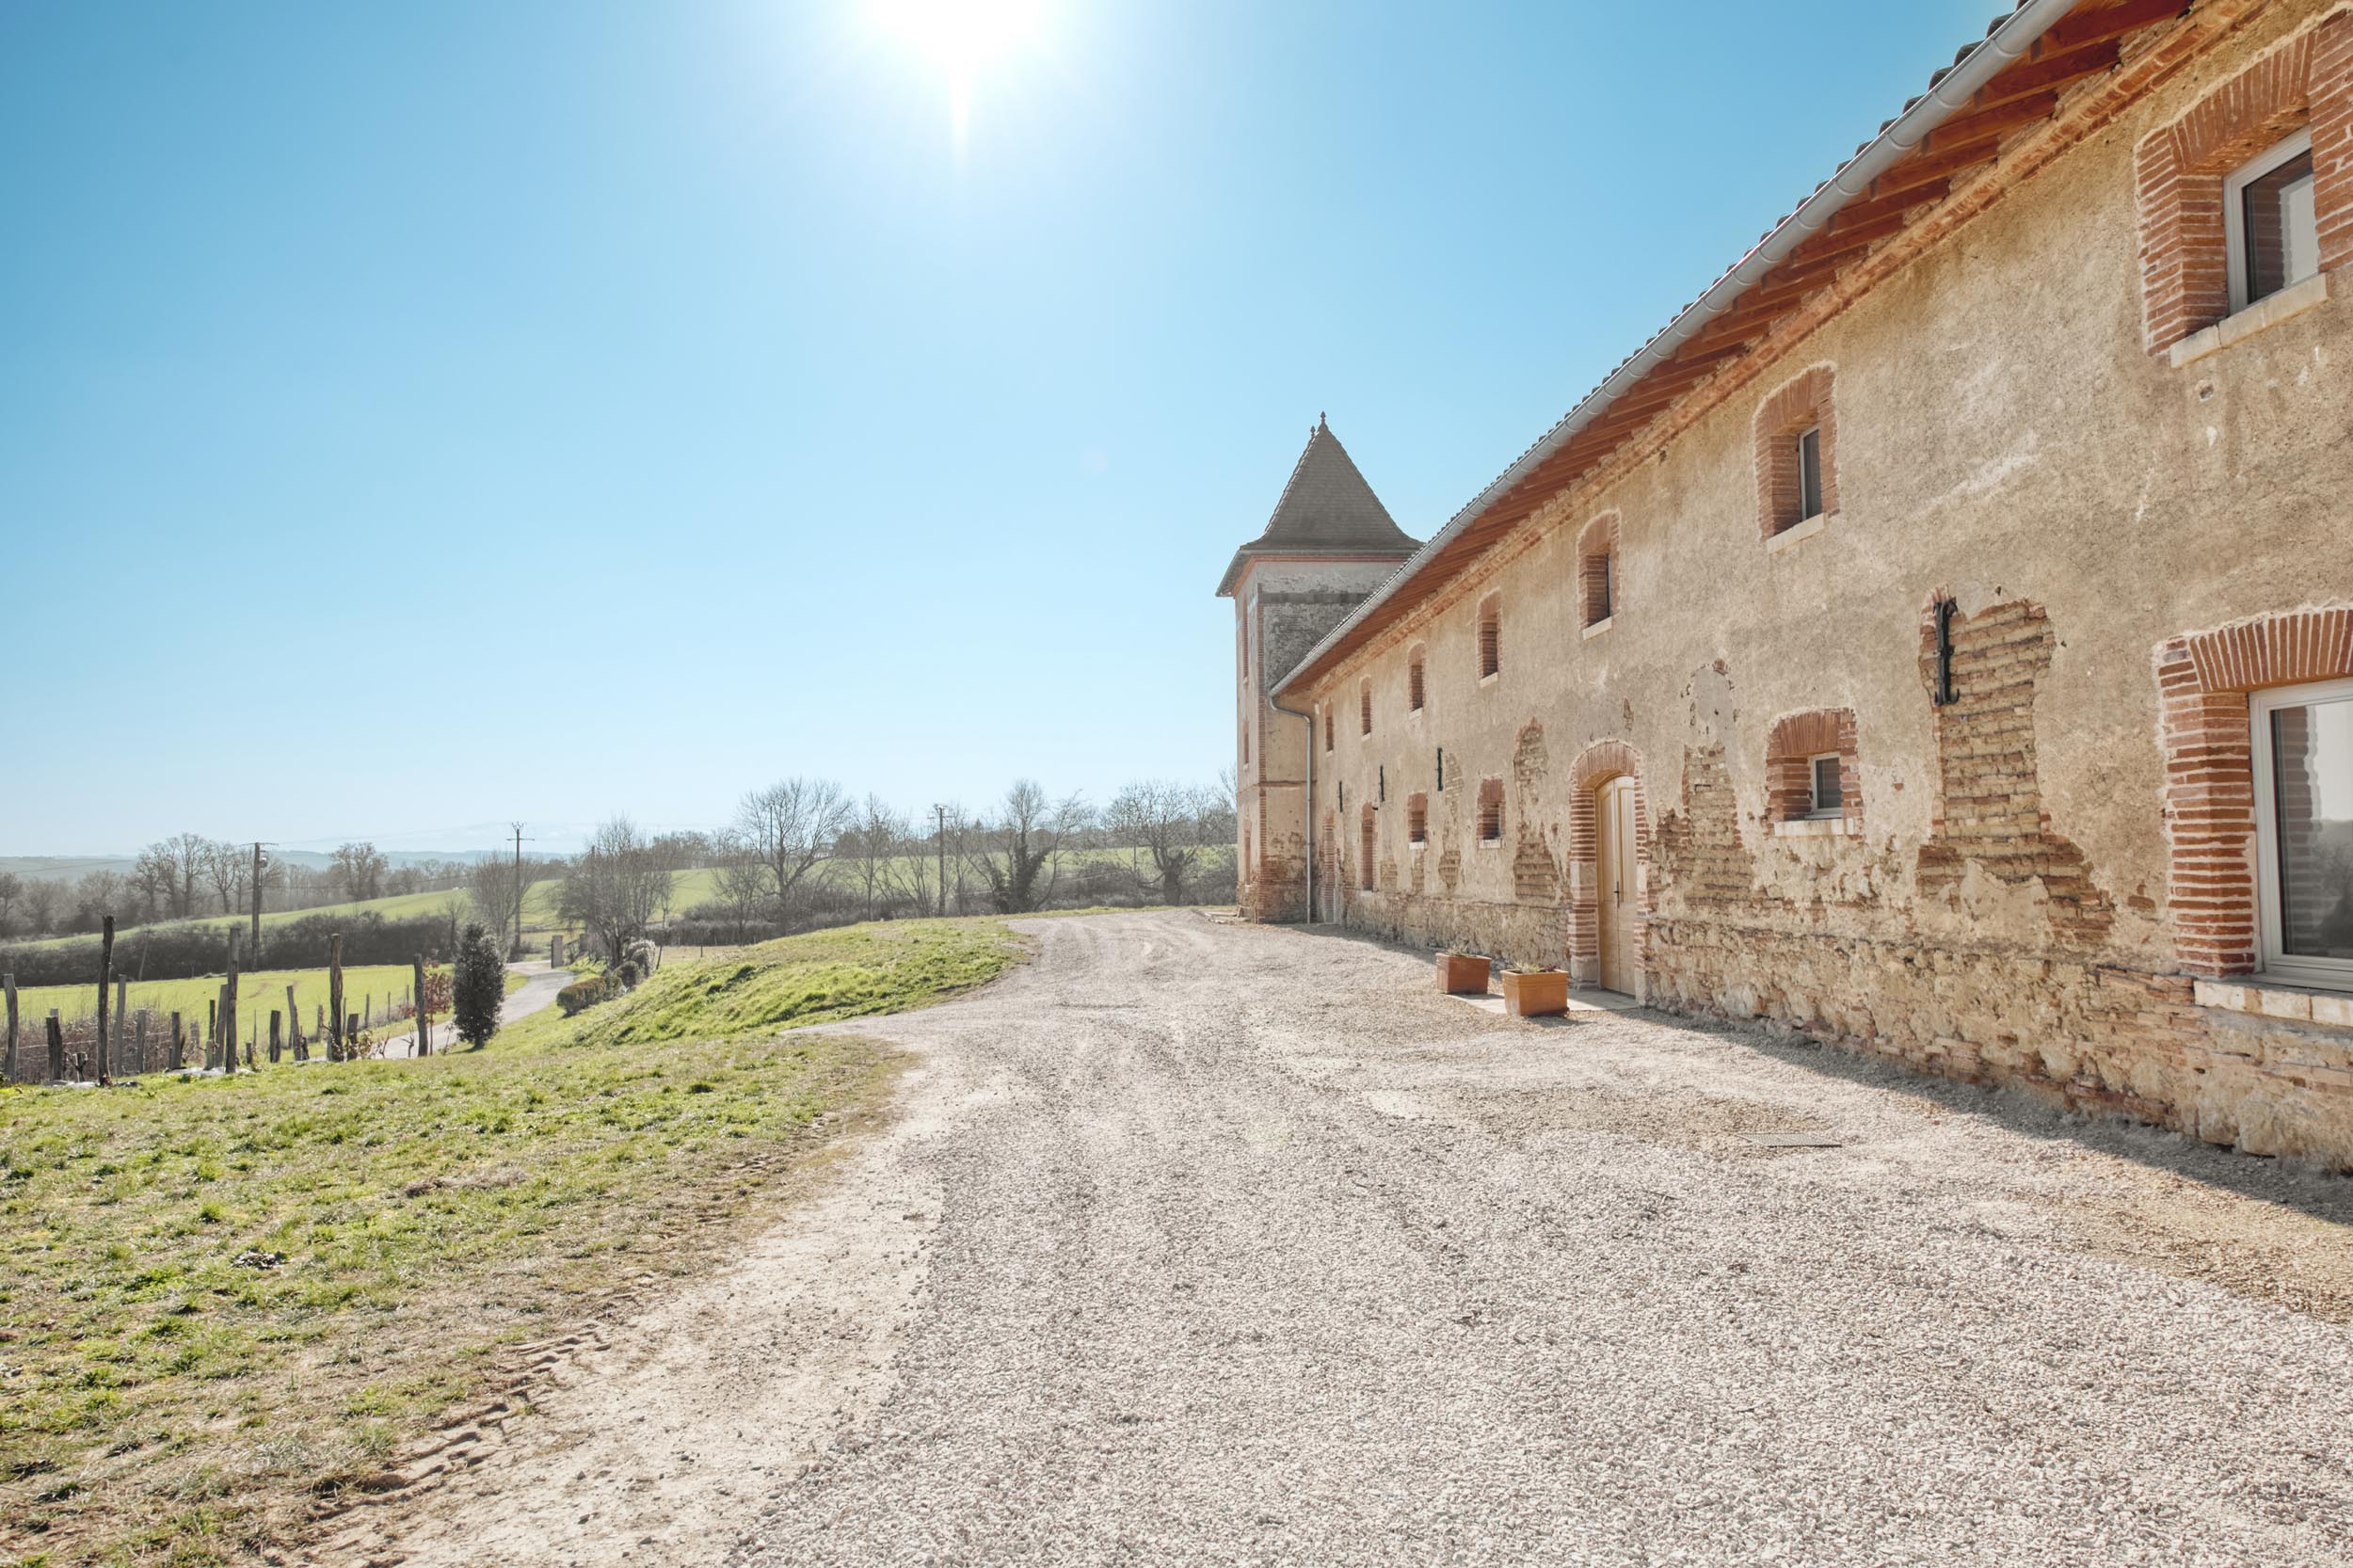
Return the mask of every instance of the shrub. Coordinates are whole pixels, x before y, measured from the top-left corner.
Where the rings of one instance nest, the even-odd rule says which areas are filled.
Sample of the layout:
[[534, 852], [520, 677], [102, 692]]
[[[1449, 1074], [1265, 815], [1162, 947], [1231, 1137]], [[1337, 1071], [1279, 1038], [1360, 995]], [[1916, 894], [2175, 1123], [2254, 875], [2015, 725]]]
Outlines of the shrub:
[[619, 993], [617, 984], [601, 973], [586, 975], [567, 985], [558, 993], [557, 1001], [567, 1016], [574, 1016]]
[[453, 1007], [456, 1029], [460, 1037], [477, 1049], [488, 1043], [498, 1030], [504, 994], [504, 966], [496, 941], [479, 922], [466, 926], [454, 967]]

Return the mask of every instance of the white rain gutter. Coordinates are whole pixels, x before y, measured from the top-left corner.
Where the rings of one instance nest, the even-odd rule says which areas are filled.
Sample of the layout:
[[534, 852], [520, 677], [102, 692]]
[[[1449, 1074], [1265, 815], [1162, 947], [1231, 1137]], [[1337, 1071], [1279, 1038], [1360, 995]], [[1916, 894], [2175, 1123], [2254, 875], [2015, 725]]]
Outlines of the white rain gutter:
[[2045, 31], [2077, 7], [2081, 0], [2023, 0], [2022, 4], [1894, 121], [1825, 183], [1669, 326], [1620, 367], [1400, 566], [1396, 573], [1312, 648], [1269, 696], [1285, 691], [1298, 675], [1313, 666], [1500, 497], [1536, 470], [1652, 370], [1664, 362], [1801, 244], [1823, 229], [1833, 216], [1899, 159], [1914, 150], [1995, 75], [2021, 57]]

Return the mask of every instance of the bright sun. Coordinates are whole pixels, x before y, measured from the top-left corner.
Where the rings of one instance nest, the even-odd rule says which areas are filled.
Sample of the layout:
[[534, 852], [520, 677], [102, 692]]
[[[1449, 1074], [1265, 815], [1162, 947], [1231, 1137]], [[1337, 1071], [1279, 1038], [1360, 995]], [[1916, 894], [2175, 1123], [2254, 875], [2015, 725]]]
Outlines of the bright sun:
[[1033, 38], [1043, 21], [1044, 0], [871, 0], [872, 12], [888, 30], [924, 55], [948, 79], [955, 128], [960, 140], [965, 131], [973, 82], [984, 67]]

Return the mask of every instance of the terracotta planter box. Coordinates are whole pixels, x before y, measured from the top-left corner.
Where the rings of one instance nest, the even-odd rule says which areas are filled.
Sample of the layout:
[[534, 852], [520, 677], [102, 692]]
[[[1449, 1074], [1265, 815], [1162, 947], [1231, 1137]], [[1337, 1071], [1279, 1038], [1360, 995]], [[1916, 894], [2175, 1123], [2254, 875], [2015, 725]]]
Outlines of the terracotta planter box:
[[1568, 975], [1565, 970], [1552, 970], [1529, 973], [1505, 970], [1500, 978], [1508, 1013], [1520, 1017], [1564, 1014], [1567, 1008]]
[[1473, 954], [1442, 952], [1437, 955], [1437, 970], [1440, 988], [1444, 993], [1483, 995], [1488, 991], [1491, 964], [1487, 958]]

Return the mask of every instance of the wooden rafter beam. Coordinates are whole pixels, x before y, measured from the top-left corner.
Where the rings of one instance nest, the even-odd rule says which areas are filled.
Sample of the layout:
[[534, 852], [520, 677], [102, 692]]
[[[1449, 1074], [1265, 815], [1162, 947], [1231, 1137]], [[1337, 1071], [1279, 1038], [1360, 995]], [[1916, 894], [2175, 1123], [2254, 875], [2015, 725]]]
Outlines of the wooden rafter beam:
[[2118, 42], [2110, 40], [2068, 52], [2033, 57], [2011, 66], [1992, 79], [1975, 100], [1982, 108], [2048, 89], [2062, 89], [2086, 77], [2112, 69], [2121, 58]]
[[2185, 0], [2122, 0], [2103, 9], [2086, 9], [2066, 17], [2048, 29], [2037, 43], [2043, 49], [2056, 52], [2118, 39], [2147, 26], [2180, 17], [2190, 8]]
[[1967, 111], [1942, 124], [1922, 145], [1931, 152], [1967, 143], [1988, 136], [2001, 137], [2025, 125], [2047, 118], [2057, 110], [2058, 95], [2055, 89], [2044, 89], [1994, 104]]

